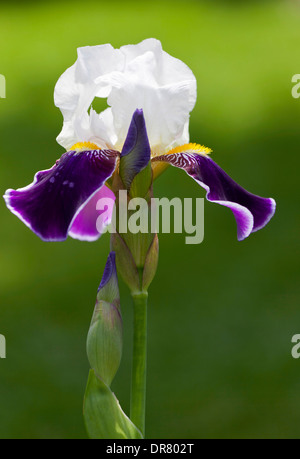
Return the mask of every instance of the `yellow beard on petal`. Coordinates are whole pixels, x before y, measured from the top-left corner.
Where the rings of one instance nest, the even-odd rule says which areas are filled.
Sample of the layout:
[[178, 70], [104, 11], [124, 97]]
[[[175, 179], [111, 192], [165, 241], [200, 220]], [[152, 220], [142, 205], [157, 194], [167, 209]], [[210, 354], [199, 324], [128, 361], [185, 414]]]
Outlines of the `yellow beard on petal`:
[[101, 148], [97, 145], [95, 143], [87, 142], [79, 142], [75, 144], [69, 149], [69, 151], [74, 150], [86, 150], [84, 149], [93, 150], [100, 150]]
[[[163, 154], [166, 155], [186, 152], [206, 155], [212, 152], [213, 151], [209, 148], [199, 144], [193, 143], [188, 143], [190, 144], [185, 144], [174, 148]], [[155, 156], [153, 156], [152, 159], [152, 163], [153, 179], [157, 178], [163, 172], [168, 168], [169, 164], [165, 162], [161, 161], [155, 161]]]
[[210, 154], [213, 150], [209, 148], [199, 144], [193, 143], [188, 143], [190, 144], [185, 144], [174, 148], [165, 153], [167, 155], [172, 154], [185, 152], [202, 154], [207, 155], [205, 154]]

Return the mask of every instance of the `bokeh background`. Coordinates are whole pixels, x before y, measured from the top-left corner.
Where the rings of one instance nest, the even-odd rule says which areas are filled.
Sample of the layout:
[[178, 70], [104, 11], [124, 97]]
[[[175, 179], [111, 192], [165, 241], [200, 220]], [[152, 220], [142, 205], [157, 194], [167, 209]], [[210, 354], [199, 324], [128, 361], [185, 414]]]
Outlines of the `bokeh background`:
[[[166, 51], [187, 63], [198, 80], [198, 99], [190, 120], [191, 140], [213, 147], [213, 158], [238, 182], [254, 193], [277, 199], [277, 213], [269, 225], [243, 242], [237, 242], [235, 222], [230, 210], [205, 202], [205, 239], [200, 246], [185, 245], [183, 234], [160, 235], [160, 259], [157, 275], [150, 289], [148, 363], [147, 438], [300, 438], [300, 361], [291, 357], [291, 337], [300, 331], [299, 284], [299, 181], [300, 99], [293, 99], [291, 77], [300, 71], [300, 1], [155, 1], [62, 1], [1, 2], [0, 53], [0, 71], [7, 79], [7, 98], [0, 100], [0, 176], [1, 192], [30, 184], [36, 171], [50, 167], [63, 151], [55, 139], [61, 128], [62, 116], [53, 103], [53, 90], [58, 77], [76, 60], [76, 47], [108, 43], [116, 47], [154, 37], [160, 39]], [[3, 201], [0, 205], [0, 331], [7, 340], [7, 359], [0, 359], [0, 438], [86, 438], [82, 415], [82, 402], [89, 367], [85, 351], [85, 342], [97, 290], [109, 249], [109, 235], [94, 243], [84, 243], [70, 239], [62, 243], [44, 243], [7, 210]], [[128, 414], [131, 358], [132, 306], [127, 287], [121, 281], [122, 307], [125, 333], [123, 361], [112, 388]], [[171, 168], [155, 184], [155, 196], [204, 197], [205, 192], [182, 171]]]

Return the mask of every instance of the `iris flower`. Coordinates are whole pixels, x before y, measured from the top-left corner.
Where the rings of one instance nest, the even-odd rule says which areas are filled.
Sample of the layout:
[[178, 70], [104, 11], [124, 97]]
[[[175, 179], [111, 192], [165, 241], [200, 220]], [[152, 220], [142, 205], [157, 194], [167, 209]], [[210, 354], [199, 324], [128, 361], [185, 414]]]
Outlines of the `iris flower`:
[[[56, 85], [54, 95], [55, 105], [61, 110], [63, 117], [63, 128], [57, 138], [58, 143], [67, 150], [51, 168], [37, 173], [30, 185], [16, 190], [8, 189], [4, 197], [8, 208], [15, 214], [35, 233], [44, 241], [64, 241], [68, 235], [76, 239], [92, 241], [100, 237], [97, 202], [101, 198], [115, 198], [109, 186], [112, 177], [120, 172], [120, 158], [128, 156], [123, 181], [128, 189], [135, 175], [151, 161], [154, 179], [169, 165], [182, 169], [205, 190], [207, 200], [227, 207], [233, 212], [236, 221], [238, 240], [242, 240], [268, 223], [275, 211], [274, 199], [260, 197], [245, 190], [226, 174], [209, 156], [211, 150], [198, 144], [189, 143], [189, 117], [196, 101], [196, 80], [191, 70], [182, 62], [163, 51], [160, 42], [154, 39], [147, 39], [136, 45], [128, 45], [115, 50], [110, 44], [79, 48], [77, 61], [63, 73]], [[107, 108], [99, 114], [93, 109], [94, 98], [107, 99]], [[103, 217], [103, 227], [110, 221], [107, 212]]]

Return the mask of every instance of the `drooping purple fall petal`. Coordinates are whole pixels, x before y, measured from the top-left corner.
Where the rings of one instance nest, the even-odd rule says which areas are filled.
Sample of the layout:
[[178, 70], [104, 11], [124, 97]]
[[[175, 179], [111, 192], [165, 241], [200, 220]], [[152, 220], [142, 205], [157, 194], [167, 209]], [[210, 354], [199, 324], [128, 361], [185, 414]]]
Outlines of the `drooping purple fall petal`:
[[202, 187], [206, 190], [206, 197], [208, 201], [214, 202], [227, 207], [231, 209], [235, 217], [237, 225], [237, 234], [239, 242], [244, 239], [254, 232], [264, 227], [270, 220], [274, 214], [276, 205], [275, 201], [271, 198], [263, 198], [249, 192], [240, 186], [215, 163], [209, 156], [194, 153], [182, 152], [155, 157], [152, 161], [163, 161], [182, 169], [198, 183]]
[[[4, 198], [9, 209], [16, 215], [34, 232], [44, 241], [58, 241], [65, 240], [77, 216], [83, 209], [88, 200], [102, 187], [107, 179], [114, 173], [118, 152], [111, 150], [87, 150], [85, 151], [69, 151], [65, 153], [61, 157], [51, 169], [38, 172], [35, 176], [33, 183], [23, 188], [15, 190], [10, 189], [6, 191]], [[73, 236], [78, 230], [78, 224], [73, 227]]]

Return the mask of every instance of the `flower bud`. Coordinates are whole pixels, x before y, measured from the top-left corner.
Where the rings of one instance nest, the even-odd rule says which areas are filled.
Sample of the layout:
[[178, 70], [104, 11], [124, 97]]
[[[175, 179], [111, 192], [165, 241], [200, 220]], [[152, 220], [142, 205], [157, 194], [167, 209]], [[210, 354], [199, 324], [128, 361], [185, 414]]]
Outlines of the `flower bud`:
[[103, 381], [106, 385], [110, 385], [119, 367], [122, 351], [122, 321], [119, 302], [119, 293], [118, 284], [115, 261], [115, 253], [111, 252], [107, 260], [103, 276], [98, 290], [96, 303], [90, 327], [87, 338], [87, 354], [91, 368], [94, 370], [97, 377]]

